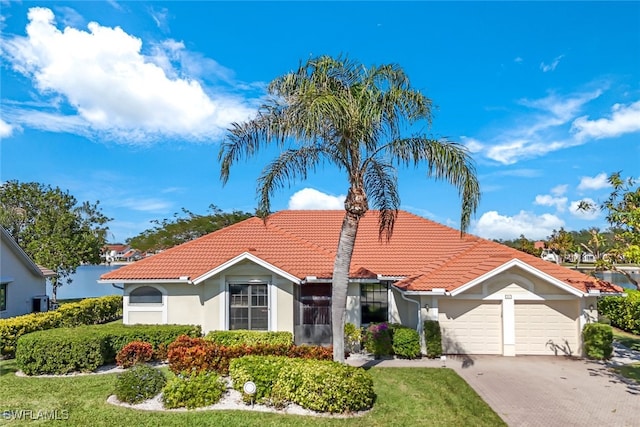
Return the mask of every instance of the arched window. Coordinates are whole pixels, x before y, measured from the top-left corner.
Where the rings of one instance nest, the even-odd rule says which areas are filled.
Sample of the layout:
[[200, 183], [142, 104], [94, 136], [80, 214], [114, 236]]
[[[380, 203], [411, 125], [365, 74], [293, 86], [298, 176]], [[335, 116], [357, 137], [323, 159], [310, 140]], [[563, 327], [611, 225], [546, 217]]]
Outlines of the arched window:
[[135, 289], [130, 293], [129, 298], [129, 303], [135, 304], [140, 303], [145, 304], [149, 304], [153, 303], [160, 304], [162, 303], [162, 293], [157, 289], [153, 287], [149, 286], [143, 286]]

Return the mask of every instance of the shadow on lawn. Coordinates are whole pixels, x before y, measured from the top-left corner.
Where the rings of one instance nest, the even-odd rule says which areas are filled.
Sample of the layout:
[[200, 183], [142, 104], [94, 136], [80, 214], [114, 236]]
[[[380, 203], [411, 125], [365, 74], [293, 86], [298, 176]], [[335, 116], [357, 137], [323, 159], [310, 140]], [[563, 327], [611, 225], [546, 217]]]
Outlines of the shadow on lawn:
[[0, 376], [9, 375], [9, 374], [14, 375], [18, 370], [17, 365], [14, 363], [10, 363], [5, 360], [0, 360]]
[[626, 392], [640, 397], [640, 383], [625, 377], [612, 369], [611, 365], [604, 361], [586, 361], [587, 364], [593, 365], [587, 369], [590, 376], [596, 376], [606, 378], [612, 383], [623, 384], [626, 386]]

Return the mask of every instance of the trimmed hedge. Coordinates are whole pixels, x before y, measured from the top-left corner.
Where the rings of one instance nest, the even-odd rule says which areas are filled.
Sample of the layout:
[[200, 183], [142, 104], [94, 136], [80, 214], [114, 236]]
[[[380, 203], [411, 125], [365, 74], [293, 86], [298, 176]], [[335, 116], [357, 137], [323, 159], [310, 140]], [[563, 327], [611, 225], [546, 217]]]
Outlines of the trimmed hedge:
[[27, 375], [52, 374], [63, 374], [76, 371], [92, 371], [103, 365], [115, 362], [115, 355], [128, 343], [134, 341], [145, 341], [157, 346], [161, 343], [165, 345], [173, 341], [179, 336], [186, 334], [200, 335], [200, 327], [180, 325], [124, 325], [113, 324], [105, 325], [82, 326], [75, 328], [60, 328], [35, 332], [22, 336], [18, 341], [16, 353], [17, 366]]
[[183, 373], [216, 372], [222, 375], [228, 374], [230, 360], [248, 355], [275, 356], [288, 356], [286, 357], [332, 360], [332, 347], [301, 346], [278, 344], [259, 344], [251, 345], [221, 346], [207, 339], [182, 336], [169, 345], [168, 357], [170, 370], [177, 374]]
[[160, 392], [167, 382], [166, 378], [163, 372], [150, 366], [142, 364], [138, 364], [117, 376], [115, 388], [115, 394], [119, 401], [133, 404], [138, 403], [156, 396]]
[[[229, 372], [235, 389], [243, 393], [243, 386], [246, 381], [253, 381], [256, 385], [255, 401], [269, 403], [279, 406], [285, 406], [289, 403], [295, 403], [305, 408], [320, 412], [343, 413], [363, 410], [371, 408], [375, 399], [372, 377], [363, 369], [330, 361], [294, 359], [278, 356], [246, 356], [232, 361]], [[243, 394], [244, 403], [250, 403], [253, 397]]]
[[105, 297], [85, 299], [81, 301], [62, 305], [56, 310], [47, 312], [35, 313], [0, 320], [0, 355], [11, 358], [15, 356], [16, 344], [21, 336], [33, 332], [62, 327], [71, 327], [87, 325], [101, 324], [122, 318], [122, 296], [105, 296]]
[[420, 357], [421, 353], [419, 333], [415, 330], [410, 328], [398, 328], [394, 330], [392, 339], [393, 343], [393, 351], [395, 355], [404, 358], [412, 359]]
[[613, 338], [613, 334], [611, 326], [600, 323], [589, 323], [584, 326], [582, 333], [584, 349], [587, 356], [592, 359], [608, 359], [612, 356], [613, 348], [612, 344]]
[[[282, 369], [286, 367], [291, 362], [290, 358], [282, 356], [245, 356], [231, 361], [229, 369], [229, 374], [232, 380], [234, 389], [242, 393], [244, 403], [258, 402], [262, 402], [266, 400], [270, 397], [272, 388]], [[243, 386], [248, 381], [253, 381], [256, 385], [256, 393], [252, 396], [244, 393]]]
[[291, 359], [284, 369], [281, 369], [271, 391], [271, 402], [279, 406], [283, 406], [290, 402], [295, 403], [305, 408], [319, 412], [344, 413], [359, 411], [371, 408], [375, 400], [375, 396], [372, 377], [364, 369], [350, 366], [331, 361]]
[[193, 373], [189, 375], [181, 376], [177, 376], [171, 379], [164, 388], [162, 397], [163, 403], [166, 408], [178, 408], [185, 407], [190, 409], [208, 406], [217, 403], [226, 389], [226, 385], [220, 377], [214, 373], [202, 372], [204, 373]]
[[440, 326], [438, 321], [430, 320], [426, 320], [424, 323], [424, 331], [427, 350], [427, 356], [431, 358], [435, 358], [442, 355], [442, 344], [441, 331]]
[[246, 345], [262, 344], [285, 345], [293, 345], [293, 333], [284, 331], [261, 331], [239, 330], [233, 330], [231, 331], [212, 331], [207, 334], [205, 338], [219, 345], [225, 346]]
[[610, 321], [612, 325], [628, 332], [640, 335], [640, 291], [636, 290], [626, 289], [627, 297], [617, 296], [609, 296], [600, 298], [598, 302], [598, 309], [600, 314], [606, 316]]
[[392, 328], [387, 322], [376, 324], [372, 324], [368, 326], [363, 335], [363, 344], [366, 351], [378, 357], [383, 356], [388, 356], [393, 354], [392, 335]]

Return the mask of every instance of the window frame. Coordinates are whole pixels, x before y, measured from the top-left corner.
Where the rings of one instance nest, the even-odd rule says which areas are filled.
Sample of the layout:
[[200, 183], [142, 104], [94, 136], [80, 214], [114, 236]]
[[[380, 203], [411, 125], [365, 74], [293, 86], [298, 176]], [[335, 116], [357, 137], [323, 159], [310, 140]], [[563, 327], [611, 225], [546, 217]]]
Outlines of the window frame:
[[[388, 322], [389, 316], [389, 294], [390, 284], [387, 282], [380, 282], [376, 283], [360, 283], [360, 318], [361, 326], [368, 325], [374, 323]], [[365, 312], [364, 308], [366, 306], [376, 306], [378, 310], [386, 307], [384, 319], [377, 319], [369, 317], [370, 318], [365, 319]], [[377, 290], [367, 292], [366, 287], [377, 287]], [[373, 291], [373, 299], [369, 300], [368, 294]], [[385, 297], [375, 298], [375, 296], [380, 296], [383, 295]], [[372, 313], [369, 309], [367, 314]]]
[[[271, 293], [270, 284], [265, 282], [259, 283], [239, 283], [235, 282], [227, 284], [228, 294], [228, 330], [270, 331]], [[235, 327], [239, 317], [233, 314], [238, 310], [246, 311], [246, 327]], [[242, 287], [247, 288], [247, 293], [239, 295], [242, 298], [246, 298], [246, 303], [234, 303], [234, 296], [237, 295], [233, 290]], [[263, 319], [253, 317], [253, 310], [266, 310], [266, 314]], [[253, 321], [262, 323], [265, 322], [265, 327], [254, 328]], [[257, 301], [264, 300], [266, 305], [255, 304], [253, 300]], [[257, 290], [264, 289], [264, 294]]]
[[0, 284], [0, 297], [1, 295], [0, 302], [0, 311], [6, 311], [7, 309], [7, 302], [8, 286], [8, 282], [3, 282], [1, 283]]
[[[154, 306], [162, 306], [164, 299], [164, 294], [161, 290], [156, 287], [149, 285], [143, 285], [136, 288], [130, 291], [128, 296], [129, 300], [128, 301], [129, 305]], [[136, 295], [136, 293], [142, 290], [146, 290], [150, 289], [154, 291], [154, 295]], [[133, 299], [140, 298], [150, 298], [152, 297], [156, 298], [159, 297], [159, 301], [136, 301]]]

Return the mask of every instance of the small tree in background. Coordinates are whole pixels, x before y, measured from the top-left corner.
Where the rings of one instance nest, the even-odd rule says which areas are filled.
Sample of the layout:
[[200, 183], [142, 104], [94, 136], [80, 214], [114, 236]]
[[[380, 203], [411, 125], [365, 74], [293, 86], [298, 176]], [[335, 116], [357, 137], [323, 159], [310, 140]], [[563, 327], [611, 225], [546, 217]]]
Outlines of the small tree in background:
[[70, 275], [74, 274], [77, 267], [83, 263], [98, 264], [100, 260], [100, 253], [106, 242], [106, 234], [108, 229], [105, 225], [110, 219], [103, 215], [97, 202], [93, 204], [88, 202], [78, 203], [75, 197], [59, 188], [33, 182], [23, 183], [16, 181], [6, 181], [0, 188], [0, 224], [5, 228], [28, 255], [37, 263], [56, 272], [57, 276], [52, 278], [52, 301], [57, 302], [57, 287], [71, 283]]
[[[640, 264], [640, 188], [634, 178], [622, 178], [619, 171], [608, 176], [608, 181], [613, 189], [606, 201], [598, 205], [585, 201], [580, 202], [579, 209], [593, 211], [599, 209], [606, 212], [606, 218], [612, 228], [614, 235], [614, 247], [607, 253], [608, 257], [603, 257], [596, 262], [596, 270], [615, 270], [622, 274], [640, 291], [640, 285], [636, 279], [631, 276], [628, 271], [616, 268], [616, 262]], [[599, 237], [594, 234], [594, 238]]]

